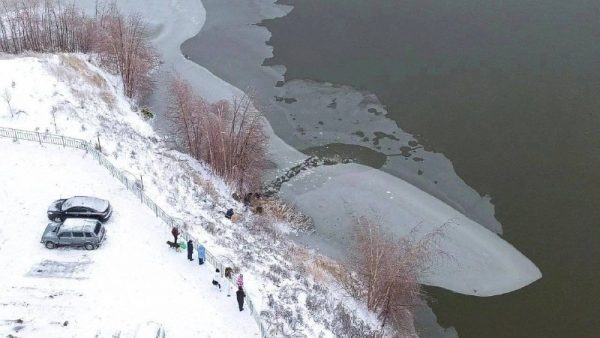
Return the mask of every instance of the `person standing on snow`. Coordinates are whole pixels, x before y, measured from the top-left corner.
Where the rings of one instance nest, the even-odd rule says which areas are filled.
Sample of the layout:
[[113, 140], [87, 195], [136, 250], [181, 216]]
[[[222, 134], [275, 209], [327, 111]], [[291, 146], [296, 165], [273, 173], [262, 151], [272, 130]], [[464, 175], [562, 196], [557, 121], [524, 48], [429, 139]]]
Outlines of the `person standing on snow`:
[[197, 248], [197, 252], [199, 263], [199, 265], [203, 265], [204, 264], [205, 256], [205, 249], [203, 245], [199, 243]]
[[187, 256], [189, 261], [193, 261], [192, 254], [193, 256], [193, 243], [191, 239], [187, 241]]
[[218, 286], [219, 290], [220, 292], [221, 290], [221, 282], [220, 284], [221, 279], [220, 270], [217, 268], [213, 278], [212, 283], [214, 286]]
[[227, 267], [225, 269], [225, 278], [229, 280], [226, 284], [227, 284], [227, 297], [230, 297], [233, 290], [232, 279], [233, 268]]
[[174, 238], [174, 243], [177, 244], [178, 234], [179, 236], [179, 231], [177, 227], [173, 227], [171, 232]]
[[240, 286], [236, 292], [237, 301], [238, 303], [239, 311], [243, 311], [244, 298], [246, 297], [245, 292], [244, 292], [242, 287]]
[[230, 297], [233, 290], [233, 284], [231, 283], [226, 283], [227, 285], [227, 297]]

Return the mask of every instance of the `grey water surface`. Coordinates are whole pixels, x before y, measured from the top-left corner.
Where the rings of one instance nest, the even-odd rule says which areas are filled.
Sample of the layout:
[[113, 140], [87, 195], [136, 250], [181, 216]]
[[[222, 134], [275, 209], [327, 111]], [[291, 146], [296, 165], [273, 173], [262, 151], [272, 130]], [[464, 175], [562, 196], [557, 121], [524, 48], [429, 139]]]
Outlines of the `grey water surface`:
[[402, 130], [387, 115], [386, 109], [375, 95], [346, 86], [303, 80], [284, 81], [285, 66], [261, 66], [265, 59], [272, 57], [271, 50], [264, 45], [270, 38], [270, 32], [256, 24], [264, 19], [285, 15], [291, 8], [273, 6], [274, 0], [204, 0], [203, 4], [207, 12], [206, 22], [199, 34], [183, 43], [181, 49], [186, 57], [208, 69], [220, 78], [244, 90], [251, 89], [255, 92], [259, 107], [266, 115], [275, 133], [287, 143], [308, 154], [335, 155], [353, 159], [386, 171], [411, 183], [430, 193], [494, 232], [502, 233], [501, 225], [494, 217], [494, 207], [489, 201], [489, 197], [478, 193], [470, 187], [455, 173], [451, 162], [442, 154], [424, 150], [417, 142], [414, 136]]

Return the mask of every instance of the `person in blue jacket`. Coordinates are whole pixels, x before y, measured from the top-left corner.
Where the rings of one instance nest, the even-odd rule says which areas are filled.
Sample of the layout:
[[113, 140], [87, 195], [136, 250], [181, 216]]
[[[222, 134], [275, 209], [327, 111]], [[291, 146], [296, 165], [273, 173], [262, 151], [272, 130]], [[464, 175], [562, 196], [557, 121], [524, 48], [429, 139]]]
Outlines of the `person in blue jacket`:
[[203, 245], [199, 243], [197, 249], [197, 253], [198, 257], [199, 265], [203, 265], [204, 264], [205, 256], [205, 249]]

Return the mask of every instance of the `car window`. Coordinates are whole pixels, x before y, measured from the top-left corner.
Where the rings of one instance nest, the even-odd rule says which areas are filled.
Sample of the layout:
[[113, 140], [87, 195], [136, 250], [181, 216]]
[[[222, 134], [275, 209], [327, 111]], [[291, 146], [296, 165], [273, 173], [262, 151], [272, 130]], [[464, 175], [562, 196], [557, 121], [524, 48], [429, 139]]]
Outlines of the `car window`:
[[86, 210], [86, 208], [80, 207], [73, 207], [68, 209], [65, 211], [72, 212], [85, 212]]
[[92, 237], [93, 237], [91, 233], [87, 232], [85, 233], [85, 237], [91, 238]]
[[99, 233], [101, 228], [101, 224], [99, 223], [97, 223], [94, 230], [94, 232], [97, 236]]
[[79, 238], [84, 237], [83, 232], [74, 232], [72, 233], [73, 237], [77, 237]]
[[63, 232], [58, 235], [60, 238], [64, 238], [71, 237], [71, 232]]
[[69, 200], [67, 200], [62, 203], [61, 204], [61, 208], [59, 208], [63, 211], [64, 211], [70, 208], [72, 205]]

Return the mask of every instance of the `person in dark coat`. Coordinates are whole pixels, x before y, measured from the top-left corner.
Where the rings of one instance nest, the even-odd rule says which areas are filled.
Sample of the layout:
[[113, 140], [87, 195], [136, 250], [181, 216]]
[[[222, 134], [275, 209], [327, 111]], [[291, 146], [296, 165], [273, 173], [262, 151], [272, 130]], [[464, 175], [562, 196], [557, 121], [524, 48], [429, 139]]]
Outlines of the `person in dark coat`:
[[246, 297], [245, 292], [244, 292], [242, 287], [240, 286], [236, 292], [236, 294], [238, 305], [240, 311], [243, 311], [244, 298]]
[[228, 209], [225, 215], [225, 216], [227, 219], [231, 219], [231, 217], [232, 217], [234, 213], [233, 209]]
[[187, 256], [189, 261], [193, 261], [192, 254], [193, 256], [193, 242], [190, 238], [187, 243]]
[[179, 231], [177, 227], [173, 227], [171, 232], [174, 238], [174, 243], [177, 244], [178, 234], [179, 236]]

